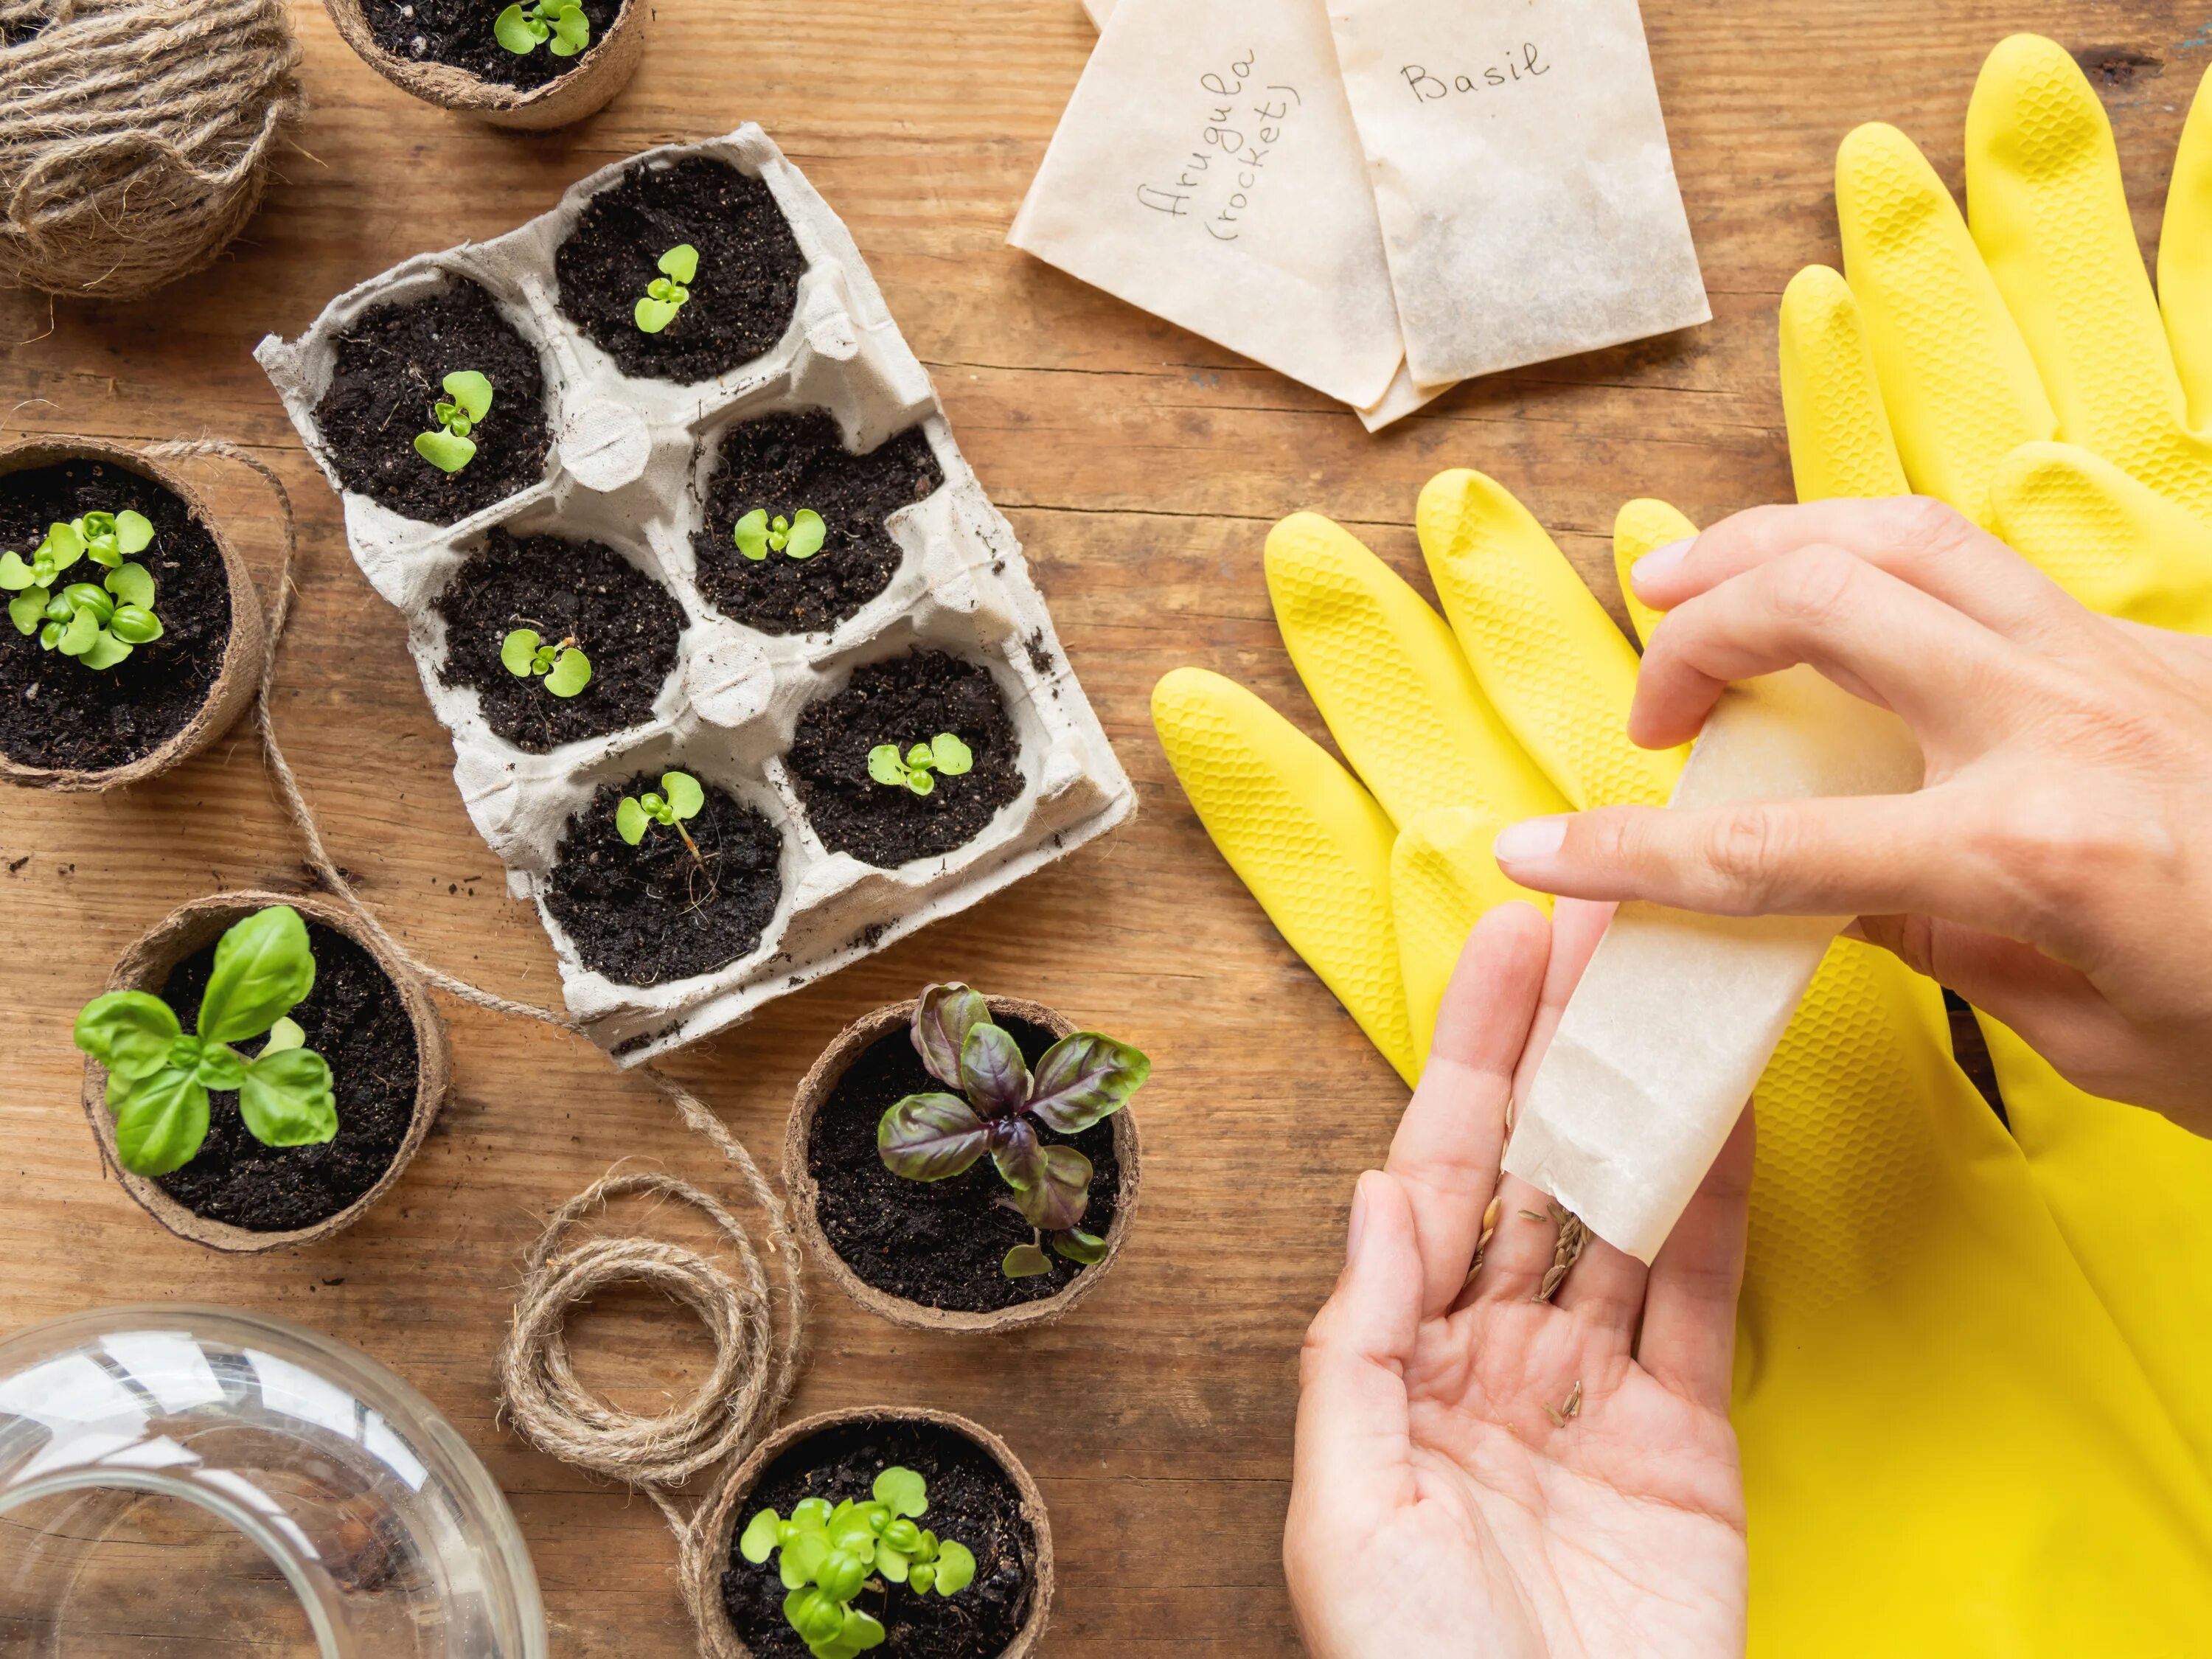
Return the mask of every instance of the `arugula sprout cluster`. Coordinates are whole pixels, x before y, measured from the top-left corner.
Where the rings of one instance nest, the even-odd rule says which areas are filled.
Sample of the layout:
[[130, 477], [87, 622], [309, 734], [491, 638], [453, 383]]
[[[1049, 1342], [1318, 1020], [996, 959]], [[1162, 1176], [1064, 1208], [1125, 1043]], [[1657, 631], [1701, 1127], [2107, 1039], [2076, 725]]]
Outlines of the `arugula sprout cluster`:
[[905, 787], [918, 797], [933, 793], [937, 775], [958, 776], [970, 772], [974, 762], [971, 750], [956, 733], [942, 732], [928, 742], [915, 744], [902, 756], [896, 744], [882, 744], [870, 750], [868, 765], [871, 779], [880, 786]]
[[633, 319], [639, 331], [650, 334], [664, 331], [691, 297], [687, 285], [696, 276], [699, 255], [695, 246], [683, 242], [665, 251], [656, 263], [660, 275], [649, 283], [647, 295], [635, 304]]
[[516, 678], [544, 678], [547, 691], [557, 698], [571, 698], [583, 692], [592, 678], [592, 665], [573, 635], [553, 643], [545, 643], [536, 630], [525, 628], [513, 630], [503, 638], [501, 651], [501, 665]]
[[494, 34], [500, 46], [519, 56], [527, 56], [541, 44], [547, 45], [551, 57], [561, 58], [574, 57], [584, 51], [591, 43], [591, 27], [580, 0], [534, 0], [531, 5], [509, 4], [495, 18]]
[[[38, 636], [44, 649], [58, 651], [94, 670], [110, 669], [128, 658], [133, 647], [160, 639], [165, 629], [154, 611], [156, 584], [149, 570], [130, 557], [150, 546], [155, 534], [150, 520], [133, 510], [120, 513], [91, 512], [67, 523], [54, 522], [28, 560], [13, 550], [0, 553], [0, 591], [11, 593], [8, 613], [20, 635]], [[107, 571], [101, 582], [60, 583], [61, 575], [86, 556]]]
[[902, 1583], [916, 1595], [952, 1595], [973, 1583], [977, 1565], [970, 1548], [916, 1525], [928, 1508], [925, 1478], [914, 1470], [891, 1465], [876, 1476], [870, 1501], [801, 1499], [788, 1519], [765, 1507], [750, 1518], [738, 1543], [744, 1559], [757, 1566], [776, 1553], [779, 1574], [787, 1591], [784, 1614], [816, 1659], [849, 1659], [885, 1641], [882, 1621], [852, 1603], [864, 1589], [888, 1596], [888, 1585]]
[[[305, 1032], [288, 1014], [312, 991], [317, 970], [304, 921], [291, 906], [271, 906], [234, 924], [219, 940], [192, 1034], [186, 1034], [177, 1014], [158, 997], [139, 990], [106, 994], [85, 1005], [74, 1024], [75, 1044], [109, 1070], [106, 1105], [115, 1115], [118, 1155], [126, 1170], [155, 1177], [180, 1168], [198, 1153], [209, 1129], [209, 1091], [238, 1091], [240, 1113], [249, 1133], [266, 1146], [283, 1147], [327, 1143], [338, 1127], [331, 1070], [324, 1057], [305, 1047]], [[251, 1056], [233, 1046], [267, 1033], [266, 1042]]]
[[447, 396], [431, 409], [436, 428], [416, 434], [413, 446], [422, 457], [447, 474], [459, 471], [473, 459], [477, 447], [470, 434], [486, 417], [493, 404], [494, 388], [486, 376], [474, 370], [461, 370], [446, 374], [441, 385]]
[[1001, 1270], [1009, 1279], [1037, 1276], [1052, 1269], [1043, 1244], [1071, 1261], [1087, 1266], [1103, 1258], [1106, 1242], [1079, 1227], [1087, 1206], [1092, 1164], [1073, 1146], [1043, 1142], [1037, 1126], [1072, 1136], [1121, 1109], [1148, 1079], [1152, 1063], [1140, 1051], [1097, 1032], [1082, 1031], [1058, 1040], [1041, 1058], [1032, 1074], [1013, 1036], [992, 1022], [985, 998], [963, 983], [945, 983], [924, 989], [910, 1024], [910, 1038], [928, 1073], [965, 1094], [932, 1092], [905, 1097], [890, 1107], [878, 1122], [878, 1145], [884, 1164], [895, 1175], [915, 1181], [939, 1181], [963, 1173], [988, 1152], [1011, 1193], [998, 1200], [1028, 1220], [1039, 1237], [1007, 1252]]
[[797, 562], [810, 559], [823, 548], [826, 537], [826, 524], [813, 509], [801, 507], [788, 520], [780, 514], [771, 520], [765, 509], [754, 508], [738, 519], [733, 527], [732, 541], [742, 556], [751, 562], [763, 562], [773, 550]]

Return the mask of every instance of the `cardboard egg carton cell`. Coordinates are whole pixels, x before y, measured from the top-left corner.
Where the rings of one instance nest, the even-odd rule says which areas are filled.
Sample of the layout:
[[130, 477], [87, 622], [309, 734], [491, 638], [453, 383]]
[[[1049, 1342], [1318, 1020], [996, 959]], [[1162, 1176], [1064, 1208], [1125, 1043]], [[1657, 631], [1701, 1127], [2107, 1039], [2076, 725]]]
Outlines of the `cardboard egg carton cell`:
[[[653, 149], [584, 178], [550, 211], [496, 239], [411, 258], [333, 301], [297, 340], [265, 337], [256, 351], [307, 448], [343, 495], [349, 544], [375, 591], [403, 612], [424, 690], [454, 742], [456, 781], [473, 823], [507, 867], [511, 894], [533, 901], [556, 951], [568, 1010], [621, 1062], [632, 1065], [748, 1017], [763, 1004], [980, 900], [1110, 829], [1133, 811], [1135, 795], [1059, 645], [1011, 526], [992, 505], [956, 446], [927, 375], [900, 334], [844, 225], [759, 128], [750, 124], [720, 140]], [[765, 181], [806, 259], [791, 324], [765, 356], [713, 380], [687, 386], [628, 377], [558, 308], [555, 253], [590, 199], [633, 166], [711, 156]], [[337, 339], [369, 307], [434, 294], [453, 276], [476, 282], [542, 357], [554, 441], [541, 481], [448, 527], [412, 520], [343, 487], [313, 417], [332, 376]], [[643, 725], [533, 756], [494, 734], [471, 686], [445, 683], [446, 626], [434, 603], [493, 527], [608, 545], [672, 593], [685, 616], [677, 664]], [[784, 410], [828, 410], [849, 449], [864, 451], [918, 425], [943, 476], [936, 491], [886, 520], [902, 559], [886, 590], [826, 634], [768, 635], [722, 617], [702, 597], [692, 547], [720, 439], [733, 424]], [[565, 824], [599, 786], [676, 767], [762, 811], [781, 836], [781, 890], [775, 914], [751, 953], [714, 971], [652, 987], [625, 985], [586, 968], [544, 899]], [[950, 853], [884, 870], [822, 845], [782, 760], [803, 709], [843, 688], [855, 667], [921, 645], [988, 667], [1018, 735], [1022, 790], [975, 839]]]

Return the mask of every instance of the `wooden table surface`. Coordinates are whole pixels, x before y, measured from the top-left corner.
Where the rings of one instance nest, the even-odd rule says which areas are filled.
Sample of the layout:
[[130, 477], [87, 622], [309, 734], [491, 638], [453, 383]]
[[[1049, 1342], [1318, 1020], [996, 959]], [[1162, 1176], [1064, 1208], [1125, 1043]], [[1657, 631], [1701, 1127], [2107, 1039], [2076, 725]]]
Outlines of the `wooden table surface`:
[[[1194, 662], [1236, 676], [1319, 735], [1270, 623], [1258, 554], [1268, 524], [1301, 507], [1332, 513], [1422, 584], [1409, 519], [1419, 483], [1445, 465], [1478, 465], [1516, 490], [1586, 569], [1603, 570], [1612, 512], [1629, 495], [1662, 494], [1701, 520], [1790, 491], [1771, 344], [1778, 295], [1797, 267], [1835, 257], [1830, 170], [1836, 140], [1861, 119], [1902, 125], [1956, 185], [1965, 105], [1982, 55], [2010, 29], [2040, 29], [2099, 65], [2148, 248], [2188, 98], [2212, 55], [2202, 5], [2175, 0], [1646, 0], [1650, 48], [1716, 319], [1703, 329], [1468, 385], [1378, 438], [1321, 398], [1011, 252], [1001, 240], [1094, 39], [1073, 0], [660, 0], [641, 70], [600, 116], [553, 136], [509, 136], [412, 103], [352, 57], [313, 0], [294, 0], [312, 112], [260, 214], [217, 266], [135, 306], [0, 296], [0, 436], [70, 431], [135, 441], [210, 435], [250, 446], [287, 478], [301, 508], [301, 603], [276, 698], [279, 726], [337, 857], [398, 936], [447, 969], [526, 999], [557, 994], [551, 951], [465, 817], [395, 613], [374, 597], [347, 556], [337, 499], [307, 459], [249, 349], [265, 331], [296, 333], [333, 295], [409, 255], [514, 228], [586, 172], [647, 146], [761, 122], [843, 216], [939, 389], [957, 438], [1023, 539], [1071, 656], [1143, 797], [1140, 817], [1109, 840], [684, 1054], [671, 1067], [767, 1159], [810, 1060], [851, 1017], [945, 976], [1041, 999], [1149, 1051], [1145, 1205], [1115, 1279], [1060, 1327], [981, 1343], [894, 1331], [817, 1283], [811, 1359], [793, 1409], [913, 1401], [965, 1412], [1002, 1432], [1039, 1477], [1051, 1507], [1060, 1581], [1048, 1656], [1280, 1656], [1296, 1646], [1279, 1565], [1299, 1334], [1335, 1274], [1352, 1175], [1382, 1157], [1405, 1091], [1215, 856], [1166, 768], [1146, 713], [1149, 687], [1169, 667]], [[668, 1534], [652, 1505], [527, 1449], [496, 1419], [492, 1372], [521, 1254], [546, 1211], [622, 1158], [734, 1191], [725, 1168], [649, 1086], [557, 1032], [448, 1004], [459, 1054], [454, 1095], [425, 1151], [375, 1213], [335, 1242], [256, 1259], [217, 1258], [164, 1234], [102, 1173], [82, 1113], [70, 1020], [128, 942], [177, 902], [214, 890], [305, 883], [252, 741], [242, 732], [157, 783], [112, 799], [0, 793], [0, 999], [9, 1031], [0, 1073], [0, 1330], [105, 1303], [189, 1298], [281, 1314], [360, 1346], [415, 1383], [456, 1423], [508, 1493], [534, 1553], [558, 1655], [654, 1659], [690, 1651]], [[690, 1316], [642, 1294], [610, 1298], [576, 1322], [587, 1376], [632, 1407], [686, 1391], [708, 1349]], [[265, 496], [217, 465], [204, 474], [269, 573], [276, 544]], [[277, 1621], [221, 1651], [311, 1651]]]

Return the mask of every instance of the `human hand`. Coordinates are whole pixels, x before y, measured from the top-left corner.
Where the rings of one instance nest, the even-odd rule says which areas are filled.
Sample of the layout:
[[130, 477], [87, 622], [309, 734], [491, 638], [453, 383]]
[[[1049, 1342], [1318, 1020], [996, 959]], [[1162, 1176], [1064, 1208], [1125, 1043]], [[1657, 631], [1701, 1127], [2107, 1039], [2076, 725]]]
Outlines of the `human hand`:
[[1353, 1203], [1346, 1269], [1306, 1339], [1285, 1563], [1294, 1607], [1313, 1659], [1393, 1659], [1407, 1652], [1546, 1659], [1634, 1653], [1650, 1659], [1741, 1654], [1746, 1642], [1747, 1526], [1736, 1443], [1728, 1419], [1735, 1307], [1742, 1267], [1752, 1147], [1748, 1112], [1652, 1267], [1591, 1238], [1548, 1300], [1540, 1298], [1561, 1238], [1548, 1200], [1498, 1170], [1516, 1073], [1524, 1084], [1609, 914], [1606, 907], [1562, 903], [1553, 930], [1533, 907], [1509, 902], [1487, 915], [1473, 934], [1444, 1000], [1429, 1066], [1397, 1131], [1384, 1170], [1363, 1175]]
[[1754, 509], [1645, 559], [1634, 578], [1640, 598], [1668, 613], [1651, 638], [1629, 726], [1638, 744], [1670, 746], [1695, 732], [1728, 683], [1804, 662], [1908, 721], [1927, 758], [1926, 786], [1913, 795], [1754, 803], [1694, 811], [1619, 808], [1514, 825], [1496, 843], [1500, 865], [1521, 884], [1588, 898], [1638, 897], [1708, 913], [1858, 915], [1863, 933], [2009, 1025], [2081, 1088], [2154, 1107], [2199, 1132], [2212, 1127], [2212, 1084], [2201, 1062], [2212, 1031], [2212, 963], [2199, 927], [2212, 896], [2212, 642], [2095, 616], [2001, 543], [1936, 502], [1900, 498]]

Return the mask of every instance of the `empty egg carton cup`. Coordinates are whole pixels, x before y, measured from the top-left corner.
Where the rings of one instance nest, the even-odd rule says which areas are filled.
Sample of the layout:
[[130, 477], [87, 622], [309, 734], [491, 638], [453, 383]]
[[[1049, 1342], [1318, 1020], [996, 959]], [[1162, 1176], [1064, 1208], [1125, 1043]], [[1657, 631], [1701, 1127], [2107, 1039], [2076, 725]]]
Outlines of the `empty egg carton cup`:
[[[904, 340], [842, 222], [757, 125], [720, 139], [651, 150], [584, 178], [550, 211], [496, 239], [415, 258], [339, 296], [297, 340], [265, 337], [256, 351], [307, 448], [343, 495], [349, 541], [363, 574], [408, 619], [410, 646], [433, 707], [454, 738], [456, 781], [473, 823], [507, 867], [511, 894], [534, 901], [556, 951], [568, 1010], [618, 1061], [632, 1065], [748, 1017], [763, 1004], [968, 906], [1114, 827], [1133, 810], [1134, 793], [1066, 659], [1010, 526], [993, 506], [956, 446], [926, 372]], [[333, 378], [339, 337], [371, 308], [436, 295], [459, 278], [477, 284], [541, 359], [552, 442], [540, 480], [445, 527], [410, 518], [344, 486], [315, 413]], [[753, 361], [694, 385], [630, 377], [561, 308], [556, 255], [593, 198], [637, 168], [664, 168], [702, 156], [763, 181], [805, 257], [792, 317], [778, 341]], [[684, 616], [676, 661], [644, 721], [611, 733], [530, 753], [495, 733], [474, 687], [446, 679], [449, 641], [436, 600], [493, 530], [605, 544], [674, 598]], [[865, 453], [912, 428], [922, 434], [942, 483], [884, 520], [900, 556], [887, 587], [825, 631], [772, 635], [728, 619], [702, 593], [694, 542], [721, 440], [738, 424], [781, 412], [817, 410], [833, 416], [847, 452]], [[726, 966], [649, 986], [623, 983], [589, 967], [546, 900], [567, 824], [601, 785], [684, 769], [763, 814], [781, 840], [780, 893], [757, 946]], [[804, 709], [844, 688], [855, 669], [921, 646], [988, 669], [1018, 741], [1019, 792], [965, 845], [886, 869], [824, 847], [784, 759]]]

